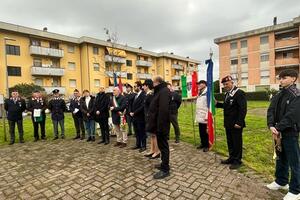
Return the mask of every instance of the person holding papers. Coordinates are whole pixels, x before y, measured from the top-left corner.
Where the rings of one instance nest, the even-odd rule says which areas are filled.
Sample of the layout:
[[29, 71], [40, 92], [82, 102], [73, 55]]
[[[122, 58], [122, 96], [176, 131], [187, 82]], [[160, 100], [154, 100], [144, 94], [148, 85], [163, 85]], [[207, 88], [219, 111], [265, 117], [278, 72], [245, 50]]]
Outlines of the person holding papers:
[[[79, 92], [76, 88], [73, 93], [74, 96], [73, 97], [70, 102], [70, 110], [72, 113], [72, 115], [76, 131], [76, 135], [74, 139], [74, 140], [79, 139], [83, 140], [84, 138], [85, 140], [85, 130], [83, 120], [83, 116], [81, 111], [80, 110], [80, 101], [81, 97]], [[81, 136], [80, 134], [81, 131]]]

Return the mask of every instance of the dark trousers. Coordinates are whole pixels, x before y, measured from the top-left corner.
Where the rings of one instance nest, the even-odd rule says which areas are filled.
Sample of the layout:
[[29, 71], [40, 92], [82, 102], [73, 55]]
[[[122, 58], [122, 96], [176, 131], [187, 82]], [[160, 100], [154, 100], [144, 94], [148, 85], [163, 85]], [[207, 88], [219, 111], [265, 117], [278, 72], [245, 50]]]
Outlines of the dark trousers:
[[242, 154], [242, 147], [243, 143], [242, 138], [242, 133], [243, 129], [230, 128], [226, 128], [227, 145], [228, 147], [229, 155], [229, 159], [235, 164], [241, 164]]
[[299, 149], [298, 136], [290, 136], [286, 137], [283, 137], [281, 142], [282, 148], [282, 152], [279, 153], [278, 158], [276, 161], [276, 167], [275, 176], [276, 178], [275, 182], [280, 185], [284, 185], [288, 184], [289, 180], [289, 168], [291, 168], [291, 177], [289, 187], [289, 192], [293, 193], [294, 194], [299, 194], [300, 192], [300, 153]]
[[126, 114], [125, 117], [126, 117], [126, 121], [128, 126], [128, 134], [132, 134], [132, 131], [133, 119], [130, 115]]
[[82, 133], [81, 137], [84, 138], [85, 136], [85, 130], [84, 126], [83, 119], [75, 116], [73, 116], [73, 119], [76, 131], [76, 137], [80, 137], [80, 132]]
[[9, 125], [10, 141], [11, 142], [15, 142], [15, 124], [17, 124], [18, 131], [19, 135], [19, 140], [21, 141], [25, 140], [23, 138], [23, 132], [24, 134], [23, 127], [23, 120], [12, 121], [8, 120]]
[[167, 133], [158, 133], [157, 136], [158, 147], [159, 147], [161, 154], [161, 170], [165, 172], [168, 172], [170, 170], [169, 161], [170, 152], [169, 151], [169, 146], [168, 142], [169, 136]]
[[34, 122], [34, 120], [32, 120], [34, 129], [34, 137], [35, 139], [39, 139], [39, 135], [38, 133], [39, 127], [40, 125], [41, 133], [41, 138], [44, 139], [45, 139], [45, 119], [44, 119], [40, 122]]
[[170, 114], [170, 121], [174, 129], [175, 133], [175, 139], [178, 140], [180, 139], [180, 131], [178, 123], [178, 113], [174, 114]]
[[61, 136], [64, 137], [65, 128], [64, 125], [64, 119], [58, 121], [56, 120], [52, 120], [53, 124], [54, 132], [54, 136], [57, 137], [58, 137], [58, 124], [60, 125], [61, 131]]
[[101, 118], [99, 122], [100, 127], [101, 131], [102, 141], [105, 142], [109, 143], [109, 131], [108, 118]]
[[147, 147], [146, 146], [146, 139], [147, 137], [145, 129], [145, 122], [143, 121], [133, 121], [134, 130], [136, 138], [136, 147], [143, 148]]
[[199, 123], [199, 133], [201, 142], [201, 146], [204, 148], [209, 148], [209, 139], [207, 131], [207, 124], [201, 123]]

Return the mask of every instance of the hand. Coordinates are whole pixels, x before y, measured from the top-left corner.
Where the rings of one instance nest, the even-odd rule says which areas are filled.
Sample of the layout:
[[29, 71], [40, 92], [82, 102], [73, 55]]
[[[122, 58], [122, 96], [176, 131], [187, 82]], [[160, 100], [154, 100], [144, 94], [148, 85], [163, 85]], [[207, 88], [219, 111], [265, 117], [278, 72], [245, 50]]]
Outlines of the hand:
[[130, 116], [133, 117], [134, 115], [134, 113], [132, 112], [130, 112]]
[[239, 129], [241, 129], [241, 126], [237, 124], [236, 125], [235, 123], [234, 128]]
[[100, 115], [100, 111], [96, 111], [96, 114], [99, 115]]
[[278, 135], [279, 133], [275, 127], [270, 127], [270, 131], [273, 133], [271, 134]]
[[87, 114], [88, 118], [90, 115], [88, 112]]
[[75, 110], [74, 112], [73, 110], [73, 114], [76, 114]]
[[110, 107], [111, 112], [113, 109], [114, 111], [114, 107]]

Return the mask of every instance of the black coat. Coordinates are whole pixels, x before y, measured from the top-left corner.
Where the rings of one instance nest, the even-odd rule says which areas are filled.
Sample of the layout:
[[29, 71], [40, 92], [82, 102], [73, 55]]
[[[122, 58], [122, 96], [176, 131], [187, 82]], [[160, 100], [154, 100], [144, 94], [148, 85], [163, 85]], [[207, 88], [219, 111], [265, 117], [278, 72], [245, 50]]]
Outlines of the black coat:
[[279, 132], [283, 133], [282, 136], [284, 137], [289, 135], [294, 136], [299, 134], [300, 128], [300, 90], [295, 87], [297, 86], [293, 85], [285, 89], [283, 89], [276, 94], [272, 99], [267, 113], [267, 123], [269, 127], [275, 127]]
[[144, 122], [145, 120], [144, 107], [145, 99], [146, 95], [144, 91], [142, 91], [139, 96], [135, 96], [133, 101], [132, 104], [130, 112], [132, 112], [134, 113], [133, 120], [137, 122]]
[[[77, 118], [81, 118], [79, 119], [83, 118], [83, 116], [81, 110], [80, 111], [81, 98], [74, 98], [76, 97], [72, 98], [70, 102], [70, 106], [69, 108], [72, 113], [72, 116]], [[73, 112], [74, 112], [76, 108], [80, 110], [78, 111], [74, 114]]]
[[182, 101], [181, 95], [180, 95], [176, 92], [175, 91], [170, 93], [171, 95], [170, 110], [170, 114], [177, 114]]
[[115, 106], [113, 100], [113, 96], [110, 103], [110, 107], [114, 107], [114, 110], [111, 111], [112, 115], [112, 120], [113, 124], [119, 125], [121, 122], [120, 117], [126, 107], [126, 101], [125, 97], [120, 94], [117, 98], [116, 96], [116, 100], [118, 104], [118, 107]]
[[[85, 100], [86, 100], [86, 97], [82, 97], [81, 99], [80, 108], [81, 111], [83, 116], [83, 120], [86, 121], [90, 120], [94, 120], [95, 108], [95, 98], [94, 96], [90, 96], [91, 98], [87, 107]], [[89, 116], [86, 115], [89, 113]]]
[[170, 92], [165, 82], [162, 83], [154, 87], [154, 95], [149, 108], [149, 120], [148, 122], [146, 131], [151, 133], [162, 134], [169, 134], [170, 124], [169, 111], [169, 107], [171, 99]]
[[21, 120], [23, 119], [22, 114], [26, 109], [26, 104], [24, 99], [20, 98], [19, 98], [14, 102], [12, 98], [8, 99], [6, 99], [4, 103], [4, 107], [7, 112], [7, 119], [11, 121], [16, 121]]
[[52, 120], [59, 121], [64, 119], [64, 113], [66, 110], [66, 105], [64, 100], [60, 98], [54, 98], [50, 100], [48, 104], [48, 107], [51, 112], [51, 116]]
[[45, 99], [43, 98], [38, 99], [34, 98], [30, 98], [32, 99], [29, 99], [27, 107], [27, 110], [31, 112], [32, 114], [31, 116], [33, 120], [33, 117], [34, 109], [41, 109], [41, 114], [44, 120], [46, 117], [45, 111], [47, 107], [47, 103]]
[[[104, 118], [108, 118], [109, 116], [109, 109], [110, 99], [109, 95], [103, 92], [102, 93], [98, 93], [95, 102], [95, 121], [100, 122], [100, 120]], [[98, 110], [100, 113], [98, 116], [96, 113]]]
[[129, 93], [131, 94], [127, 94], [124, 96], [126, 101], [126, 115], [129, 115], [132, 105], [134, 99], [136, 95], [136, 93]]
[[145, 123], [146, 121], [146, 131], [147, 129], [147, 125], [149, 121], [149, 113], [150, 105], [154, 96], [152, 92], [146, 94], [144, 102], [145, 102], [144, 105]]
[[236, 124], [242, 127], [242, 128], [246, 126], [245, 121], [245, 119], [247, 111], [247, 99], [246, 101], [245, 93], [241, 90], [234, 86], [233, 90], [231, 92], [227, 92], [225, 95], [224, 103], [217, 103], [216, 107], [225, 109], [224, 110], [224, 127], [230, 129], [234, 128], [235, 123]]

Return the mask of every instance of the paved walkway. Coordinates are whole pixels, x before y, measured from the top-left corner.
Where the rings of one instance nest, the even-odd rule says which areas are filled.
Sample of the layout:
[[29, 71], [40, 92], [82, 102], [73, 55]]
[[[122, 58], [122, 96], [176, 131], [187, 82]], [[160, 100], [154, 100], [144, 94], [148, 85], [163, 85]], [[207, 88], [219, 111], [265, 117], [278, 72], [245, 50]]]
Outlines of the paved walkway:
[[[66, 140], [50, 141], [33, 143], [17, 144], [0, 148], [0, 200], [14, 199], [39, 199], [123, 199], [197, 199], [237, 199], [241, 200], [252, 199], [281, 199], [283, 195], [276, 192], [270, 192], [263, 187], [263, 183], [255, 181], [236, 171], [231, 171], [225, 166], [219, 164], [219, 157], [216, 162], [213, 152], [204, 153], [197, 150], [187, 143], [174, 144], [171, 141], [171, 176], [164, 180], [152, 180], [152, 174], [157, 171], [153, 168], [158, 161], [149, 160], [137, 151], [117, 148], [110, 145], [105, 146], [83, 141], [75, 141], [68, 139]], [[133, 139], [129, 140], [133, 145]]]

